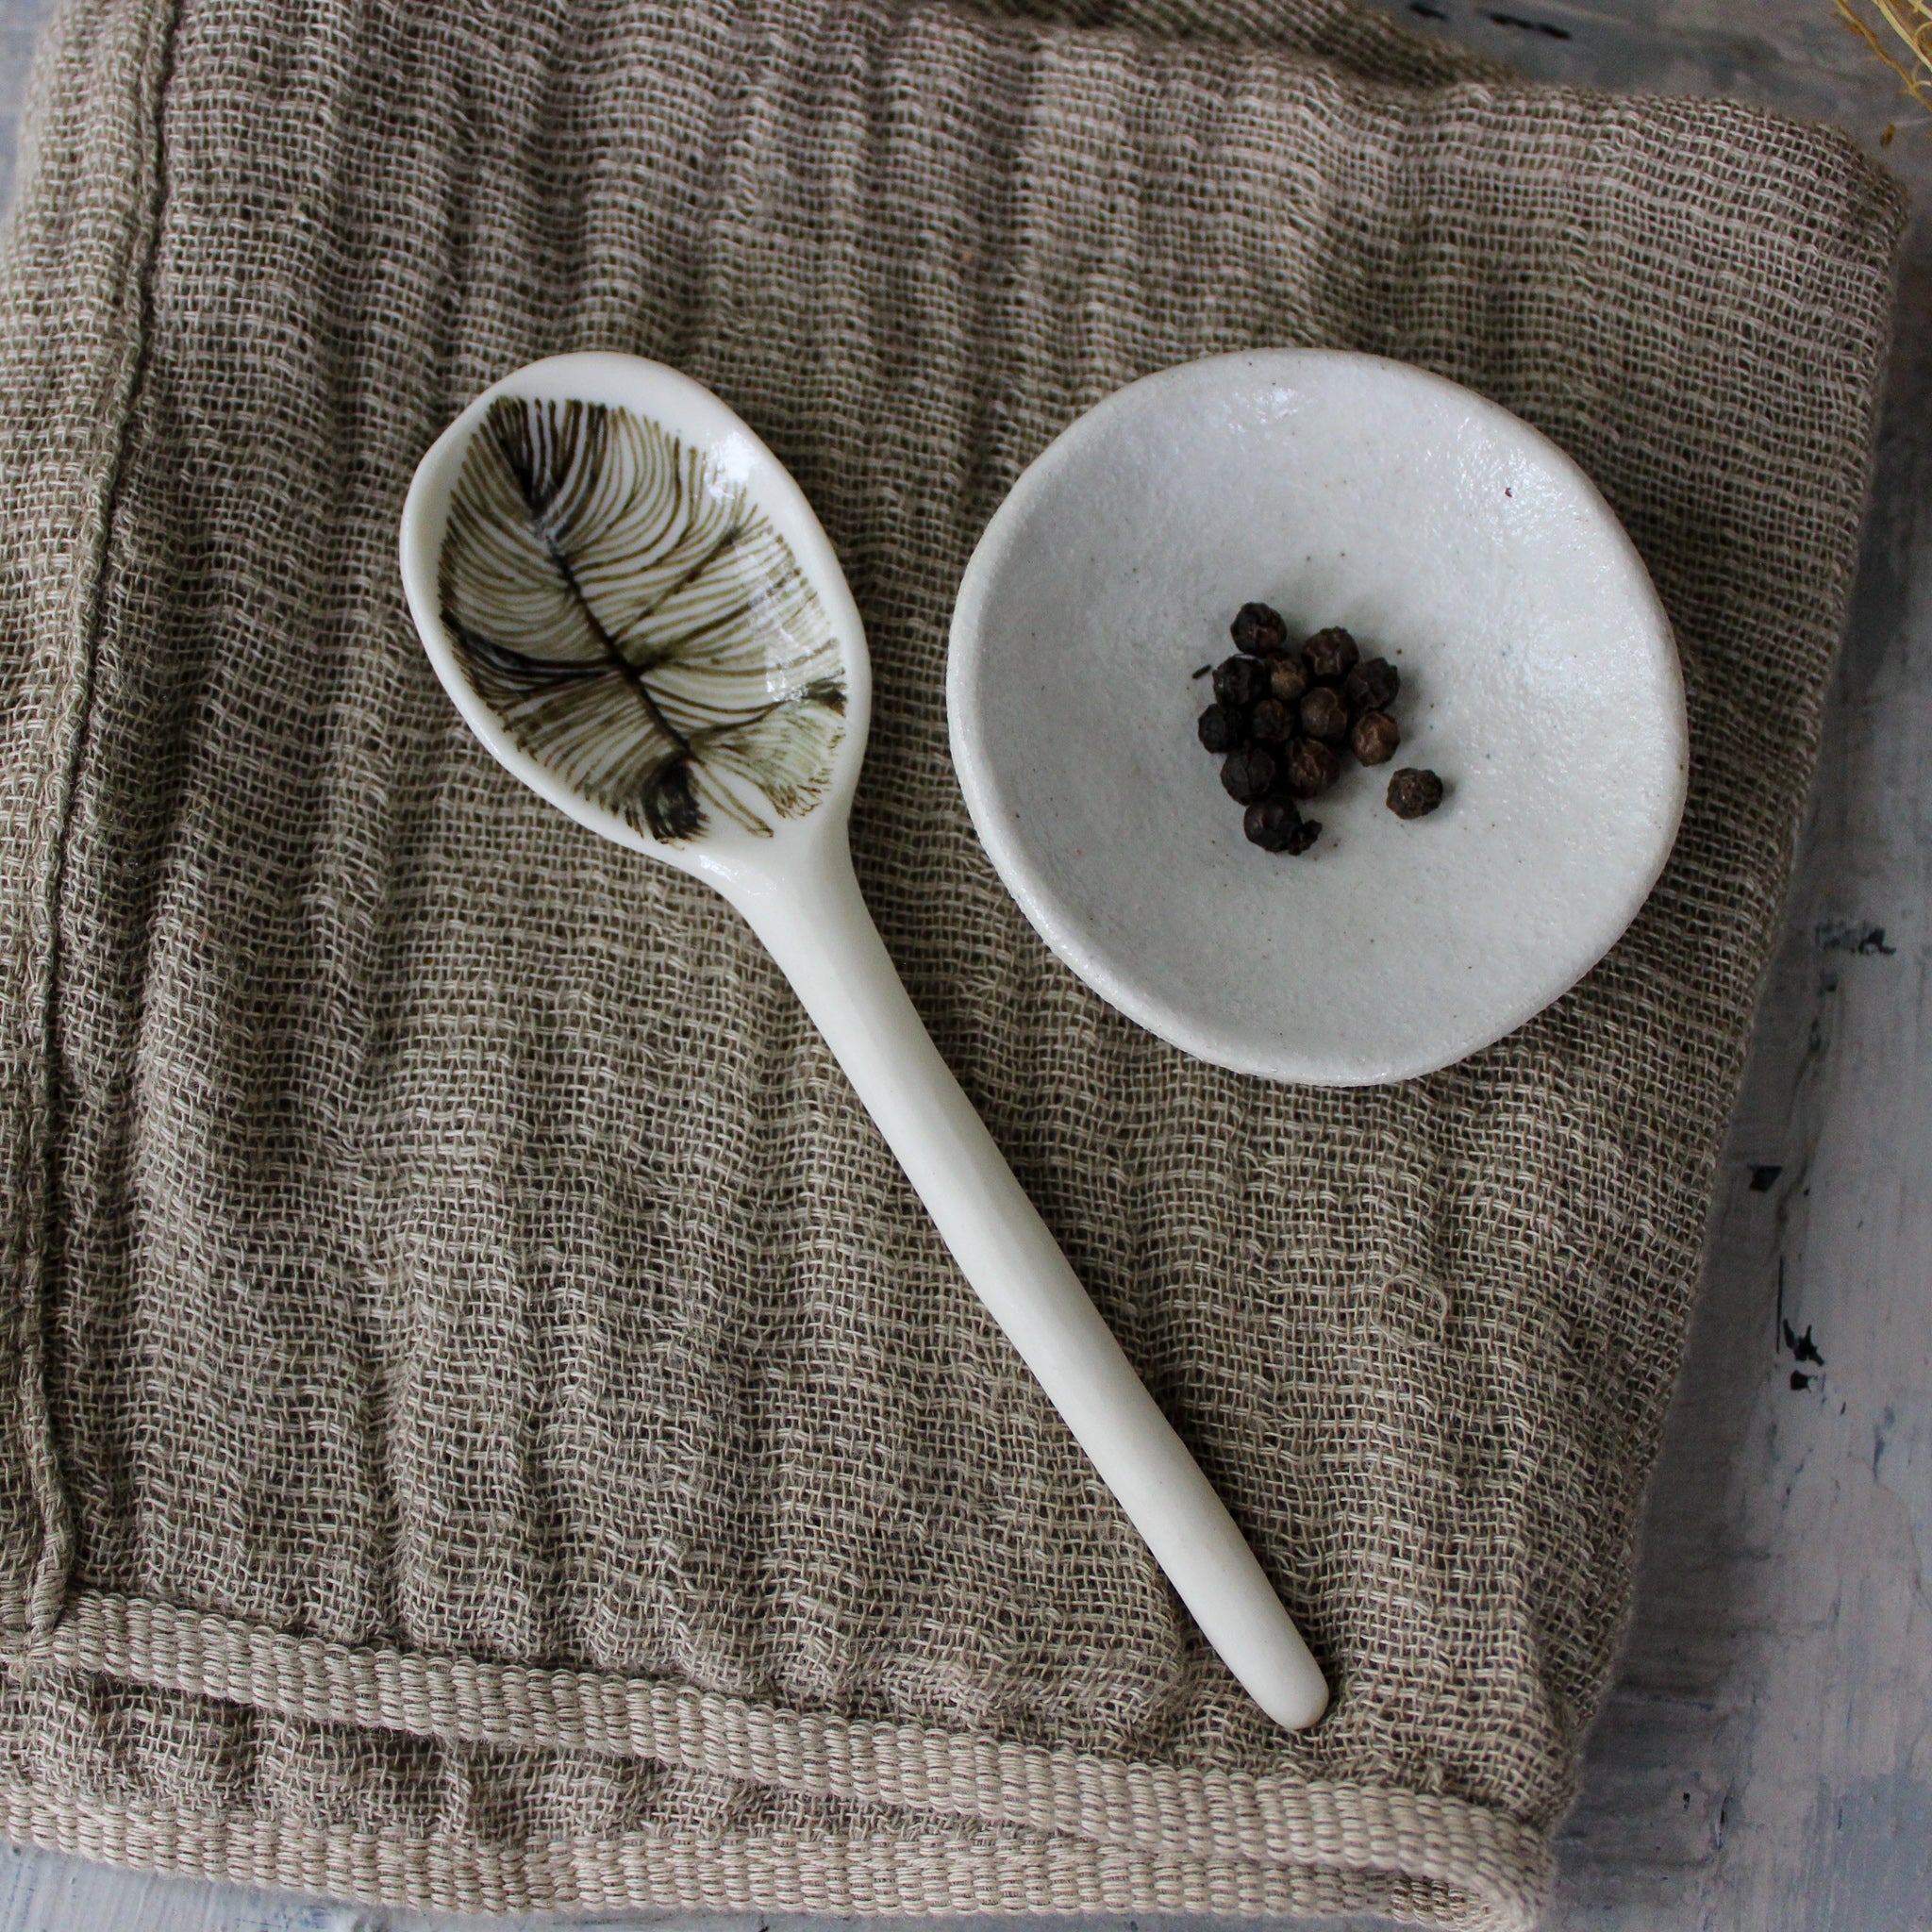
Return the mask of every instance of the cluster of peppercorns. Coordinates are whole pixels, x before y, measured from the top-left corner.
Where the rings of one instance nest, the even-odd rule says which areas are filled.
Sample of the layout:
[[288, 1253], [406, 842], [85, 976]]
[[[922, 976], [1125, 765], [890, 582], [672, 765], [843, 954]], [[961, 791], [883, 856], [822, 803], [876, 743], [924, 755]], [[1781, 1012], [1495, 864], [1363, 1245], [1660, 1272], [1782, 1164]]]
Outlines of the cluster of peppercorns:
[[[1339, 747], [1346, 746], [1365, 767], [1387, 763], [1400, 743], [1400, 732], [1388, 709], [1399, 690], [1399, 673], [1385, 658], [1363, 661], [1352, 634], [1337, 626], [1319, 631], [1291, 652], [1283, 617], [1263, 603], [1244, 604], [1230, 628], [1238, 653], [1211, 669], [1215, 700], [1201, 715], [1197, 729], [1204, 748], [1223, 758], [1222, 785], [1245, 808], [1244, 828], [1248, 840], [1271, 852], [1305, 853], [1320, 836], [1321, 823], [1302, 818], [1298, 806], [1331, 788], [1343, 770]], [[1386, 799], [1390, 809], [1405, 819], [1424, 816], [1441, 805], [1444, 788], [1435, 773], [1406, 768], [1392, 774]]]

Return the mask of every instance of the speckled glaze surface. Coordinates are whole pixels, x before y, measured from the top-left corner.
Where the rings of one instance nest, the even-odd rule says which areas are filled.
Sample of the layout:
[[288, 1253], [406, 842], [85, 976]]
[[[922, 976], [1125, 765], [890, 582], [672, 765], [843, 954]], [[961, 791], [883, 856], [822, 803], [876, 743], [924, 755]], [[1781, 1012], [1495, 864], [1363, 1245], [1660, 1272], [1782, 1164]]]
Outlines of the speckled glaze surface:
[[[1055, 953], [1114, 1006], [1185, 1051], [1252, 1074], [1328, 1085], [1385, 1082], [1430, 1072], [1504, 1036], [1561, 994], [1608, 950], [1641, 907], [1667, 859], [1684, 803], [1688, 743], [1681, 672], [1666, 617], [1633, 545], [1587, 476], [1546, 438], [1492, 403], [1426, 372], [1370, 356], [1274, 350], [1216, 358], [1162, 372], [1116, 392], [1074, 423], [1028, 468], [989, 525], [964, 575], [954, 617], [948, 694], [953, 755], [977, 831], [1002, 877]], [[1212, 693], [1197, 671], [1229, 654], [1228, 622], [1250, 598], [1280, 608], [1294, 638], [1338, 624], [1399, 668], [1401, 746], [1390, 767], [1357, 767], [1305, 809], [1324, 829], [1307, 857], [1274, 857], [1251, 845], [1194, 724]], [[1448, 796], [1432, 817], [1403, 823], [1383, 805], [1390, 772], [1407, 764], [1438, 771]]]

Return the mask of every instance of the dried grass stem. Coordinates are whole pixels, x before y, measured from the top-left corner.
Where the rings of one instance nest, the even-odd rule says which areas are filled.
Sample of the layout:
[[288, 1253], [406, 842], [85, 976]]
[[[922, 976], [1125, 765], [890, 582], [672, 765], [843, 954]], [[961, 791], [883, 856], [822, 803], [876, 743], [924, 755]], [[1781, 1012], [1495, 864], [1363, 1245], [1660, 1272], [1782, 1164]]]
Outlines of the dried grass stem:
[[[1932, 110], [1932, 7], [1924, 0], [1834, 0], [1845, 26], [1864, 40], [1877, 56], [1899, 75], [1908, 92], [1922, 105]], [[1899, 58], [1888, 34], [1909, 50], [1910, 65]]]

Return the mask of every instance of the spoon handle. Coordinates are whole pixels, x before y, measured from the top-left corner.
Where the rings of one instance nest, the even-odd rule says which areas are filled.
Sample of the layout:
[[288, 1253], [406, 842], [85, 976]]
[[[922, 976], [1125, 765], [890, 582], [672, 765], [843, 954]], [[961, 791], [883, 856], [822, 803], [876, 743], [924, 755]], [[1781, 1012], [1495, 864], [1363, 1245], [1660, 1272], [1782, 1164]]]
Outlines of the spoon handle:
[[1227, 1510], [1138, 1376], [924, 1029], [864, 905], [841, 827], [828, 827], [815, 859], [765, 887], [735, 890], [732, 897], [782, 968], [922, 1199], [962, 1272], [1022, 1357], [1145, 1541], [1212, 1647], [1264, 1712], [1288, 1729], [1305, 1728], [1322, 1716], [1329, 1694], [1319, 1668]]

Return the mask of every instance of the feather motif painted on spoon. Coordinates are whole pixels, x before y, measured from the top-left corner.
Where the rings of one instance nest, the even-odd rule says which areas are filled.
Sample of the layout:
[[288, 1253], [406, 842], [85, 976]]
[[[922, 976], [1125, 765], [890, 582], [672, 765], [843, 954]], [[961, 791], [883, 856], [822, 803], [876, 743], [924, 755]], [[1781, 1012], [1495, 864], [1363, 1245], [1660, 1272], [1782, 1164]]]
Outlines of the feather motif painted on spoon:
[[471, 441], [452, 499], [437, 580], [441, 614], [473, 687], [526, 752], [637, 830], [670, 843], [702, 837], [712, 809], [755, 834], [770, 835], [769, 812], [787, 819], [808, 811], [824, 791], [845, 723], [841, 658], [831, 622], [783, 538], [715, 459], [622, 407], [509, 396], [497, 399]]

